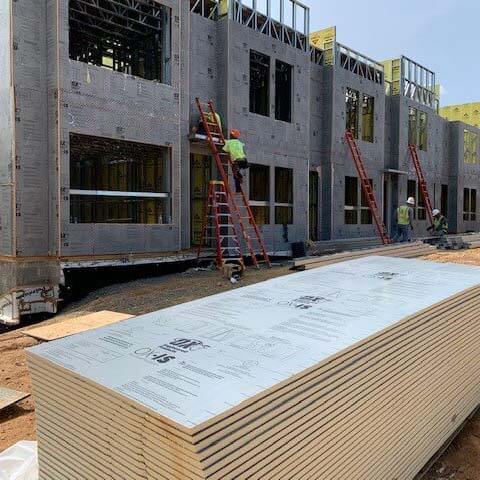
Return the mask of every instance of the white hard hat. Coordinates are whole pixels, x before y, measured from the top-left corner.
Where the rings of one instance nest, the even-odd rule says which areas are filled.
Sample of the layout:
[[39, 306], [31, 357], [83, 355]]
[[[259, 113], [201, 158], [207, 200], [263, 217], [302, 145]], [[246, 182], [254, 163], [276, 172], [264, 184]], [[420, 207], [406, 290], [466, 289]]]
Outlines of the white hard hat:
[[432, 212], [432, 215], [435, 216], [436, 216], [440, 214], [440, 210], [436, 209], [435, 208]]
[[409, 197], [406, 203], [410, 205], [415, 205], [415, 198], [413, 197]]

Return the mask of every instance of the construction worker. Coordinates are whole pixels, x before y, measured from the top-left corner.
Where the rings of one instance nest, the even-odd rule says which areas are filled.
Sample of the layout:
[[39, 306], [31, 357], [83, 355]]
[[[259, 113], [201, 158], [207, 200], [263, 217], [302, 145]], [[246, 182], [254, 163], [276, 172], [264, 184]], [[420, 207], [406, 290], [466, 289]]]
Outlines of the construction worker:
[[395, 242], [411, 242], [411, 233], [413, 230], [413, 219], [414, 215], [413, 208], [415, 205], [415, 200], [413, 197], [409, 197], [404, 205], [402, 205], [398, 208], [396, 212], [395, 217], [397, 228], [397, 233], [394, 239]]
[[229, 154], [231, 158], [233, 166], [233, 171], [235, 182], [236, 192], [240, 194], [243, 176], [240, 170], [249, 169], [249, 164], [246, 157], [244, 148], [245, 146], [239, 139], [241, 135], [240, 131], [233, 129], [230, 133], [230, 139], [226, 141], [223, 150]]
[[[215, 116], [217, 122], [221, 132], [222, 130], [222, 123], [221, 116], [216, 111], [215, 114], [214, 114], [210, 112], [205, 112], [205, 118], [208, 123], [215, 123], [214, 116]], [[204, 124], [201, 118], [198, 127], [198, 132], [194, 132], [202, 135], [206, 135], [206, 129]], [[213, 125], [209, 125], [210, 129], [211, 132], [213, 137], [218, 137], [218, 133], [216, 129]]]
[[433, 215], [433, 225], [427, 228], [427, 231], [432, 231], [433, 235], [442, 238], [448, 233], [448, 223], [446, 217], [441, 214], [440, 210], [434, 209], [432, 213]]

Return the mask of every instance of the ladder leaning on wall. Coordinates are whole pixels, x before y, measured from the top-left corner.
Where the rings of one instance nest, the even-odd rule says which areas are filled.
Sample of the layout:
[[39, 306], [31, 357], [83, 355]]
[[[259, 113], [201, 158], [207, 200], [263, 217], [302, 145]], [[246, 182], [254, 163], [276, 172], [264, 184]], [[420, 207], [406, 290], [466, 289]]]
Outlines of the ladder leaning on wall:
[[420, 161], [416, 145], [412, 144], [409, 144], [408, 147], [410, 155], [412, 159], [418, 180], [419, 184], [419, 188], [421, 193], [424, 200], [426, 211], [430, 222], [433, 226], [433, 208], [428, 191], [427, 184]]
[[198, 253], [199, 259], [206, 241], [216, 241], [217, 265], [221, 269], [226, 263], [237, 263], [244, 267], [244, 262], [240, 240], [237, 233], [239, 228], [250, 258], [254, 266], [258, 268], [262, 262], [270, 268], [271, 264], [260, 230], [257, 225], [247, 197], [242, 186], [237, 194], [233, 192], [229, 182], [229, 175], [235, 176], [232, 160], [229, 154], [221, 150], [225, 143], [225, 139], [212, 100], [203, 105], [199, 98], [196, 98], [196, 102], [211, 151], [214, 157], [221, 181], [211, 181], [205, 211], [205, 216]]
[[353, 160], [360, 178], [362, 189], [370, 209], [379, 236], [385, 245], [392, 243], [385, 225], [379, 210], [373, 188], [367, 175], [361, 153], [358, 147], [354, 136], [352, 132], [347, 130], [345, 134], [345, 138], [351, 152]]

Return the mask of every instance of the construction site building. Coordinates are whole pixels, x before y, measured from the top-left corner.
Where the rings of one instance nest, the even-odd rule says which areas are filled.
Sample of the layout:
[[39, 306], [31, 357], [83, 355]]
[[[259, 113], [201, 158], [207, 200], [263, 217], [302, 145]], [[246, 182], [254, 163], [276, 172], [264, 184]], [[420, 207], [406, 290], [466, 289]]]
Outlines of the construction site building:
[[244, 185], [270, 254], [290, 255], [292, 242], [375, 237], [377, 233], [345, 140], [345, 130], [353, 131], [385, 222], [393, 235], [395, 209], [409, 196], [416, 196], [415, 236], [426, 235], [429, 221], [407, 145], [416, 145], [433, 205], [447, 215], [452, 232], [478, 231], [477, 199], [480, 176], [479, 129], [461, 122], [451, 122], [439, 116], [435, 73], [405, 57], [381, 63], [337, 42], [335, 29], [310, 35], [310, 9], [299, 2], [220, 0], [70, 0], [10, 0], [0, 4], [2, 48], [0, 56], [0, 321], [17, 322], [21, 314], [56, 311], [60, 288], [69, 270], [170, 262], [196, 258], [192, 249], [199, 242], [204, 204], [210, 179], [216, 178], [214, 163], [206, 144], [191, 137], [191, 129], [199, 120], [194, 98], [213, 99], [225, 129], [235, 128], [241, 130], [251, 166]]

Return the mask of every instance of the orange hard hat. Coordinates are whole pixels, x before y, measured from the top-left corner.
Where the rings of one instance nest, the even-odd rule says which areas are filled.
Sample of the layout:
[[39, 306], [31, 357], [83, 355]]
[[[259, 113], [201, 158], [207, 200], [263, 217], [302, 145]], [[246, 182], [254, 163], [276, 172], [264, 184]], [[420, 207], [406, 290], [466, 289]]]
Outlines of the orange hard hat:
[[236, 129], [232, 129], [230, 132], [230, 136], [234, 138], [239, 138], [241, 136], [241, 132], [240, 131]]

